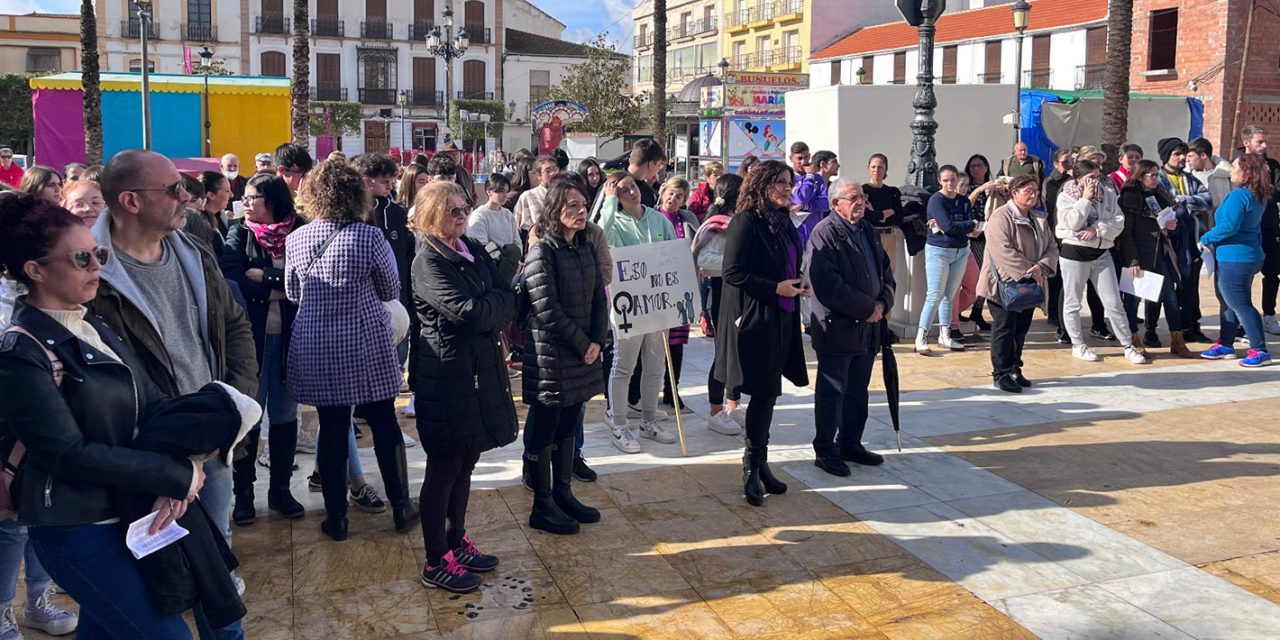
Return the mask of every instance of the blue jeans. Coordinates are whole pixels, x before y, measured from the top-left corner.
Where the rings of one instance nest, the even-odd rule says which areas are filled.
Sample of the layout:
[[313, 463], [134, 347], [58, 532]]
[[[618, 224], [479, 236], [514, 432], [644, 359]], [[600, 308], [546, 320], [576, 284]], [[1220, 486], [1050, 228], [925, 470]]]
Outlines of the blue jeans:
[[20, 565], [25, 557], [26, 563], [26, 582], [28, 595], [42, 593], [51, 581], [49, 575], [39, 561], [29, 540], [27, 527], [19, 525], [15, 517], [0, 522], [0, 606], [10, 603], [15, 597], [17, 579]]
[[1262, 261], [1245, 263], [1237, 262], [1218, 262], [1215, 277], [1215, 284], [1218, 293], [1226, 304], [1221, 307], [1220, 320], [1221, 327], [1219, 343], [1231, 349], [1238, 331], [1239, 325], [1243, 325], [1250, 342], [1250, 350], [1267, 351], [1264, 332], [1260, 313], [1252, 304], [1251, 295], [1252, 282], [1262, 269]]
[[217, 458], [211, 458], [203, 463], [203, 469], [206, 476], [205, 482], [199, 494], [214, 523], [222, 533], [228, 544], [231, 545], [231, 536], [230, 522], [232, 507], [233, 486], [232, 469]]
[[836, 457], [840, 451], [848, 452], [860, 446], [868, 415], [869, 387], [876, 353], [872, 350], [862, 355], [818, 355], [818, 369], [815, 393], [815, 436], [813, 443], [815, 453], [821, 457]]
[[181, 615], [161, 616], [153, 607], [135, 561], [125, 545], [126, 524], [86, 525], [66, 527], [34, 527], [29, 530], [30, 542], [53, 578], [79, 605], [79, 622], [76, 634], [77, 639], [145, 638], [158, 640], [187, 639], [192, 637]]
[[918, 328], [926, 331], [931, 325], [930, 320], [937, 314], [939, 325], [945, 327], [950, 326], [952, 301], [961, 285], [965, 274], [969, 252], [969, 248], [944, 248], [926, 244], [925, 251], [925, 260], [928, 290], [924, 304], [920, 314]]
[[256, 399], [269, 418], [271, 424], [281, 424], [295, 421], [298, 410], [298, 404], [290, 394], [286, 384], [284, 354], [285, 346], [282, 334], [269, 334], [264, 337], [262, 360], [260, 364], [259, 389]]

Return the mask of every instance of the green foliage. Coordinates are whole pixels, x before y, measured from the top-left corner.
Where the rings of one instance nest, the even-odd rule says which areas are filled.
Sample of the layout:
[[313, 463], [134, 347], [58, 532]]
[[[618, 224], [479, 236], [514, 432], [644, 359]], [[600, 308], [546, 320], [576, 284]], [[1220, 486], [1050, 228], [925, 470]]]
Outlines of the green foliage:
[[309, 124], [309, 135], [314, 136], [326, 135], [326, 120], [324, 114], [327, 108], [329, 112], [329, 126], [332, 134], [338, 136], [358, 134], [361, 130], [362, 124], [362, 112], [361, 105], [357, 103], [336, 101], [310, 101], [309, 106], [311, 114]]
[[[236, 75], [226, 68], [226, 63], [225, 59], [217, 58], [212, 58], [207, 75], [214, 76], [225, 76]], [[193, 53], [192, 70], [192, 75], [204, 75], [207, 73], [202, 66], [198, 54]]]
[[626, 87], [630, 72], [630, 59], [617, 56], [616, 45], [607, 40], [607, 33], [600, 33], [592, 42], [585, 45], [588, 49], [588, 56], [585, 62], [571, 67], [562, 82], [550, 89], [550, 98], [574, 100], [588, 108], [591, 112], [583, 122], [570, 125], [569, 130], [596, 133], [607, 141], [619, 138], [625, 135], [649, 131], [652, 120], [646, 112], [647, 95], [631, 96]]
[[[501, 138], [503, 130], [505, 117], [505, 106], [501, 100], [456, 99], [450, 102], [448, 121], [454, 139], [463, 140], [481, 140], [488, 137]], [[460, 110], [473, 113], [488, 114], [491, 122], [470, 121], [460, 122], [459, 117]]]
[[13, 145], [16, 149], [29, 150], [28, 141], [34, 136], [34, 126], [32, 112], [32, 92], [29, 82], [31, 78], [46, 74], [0, 74], [0, 112], [6, 115], [0, 119], [0, 145]]

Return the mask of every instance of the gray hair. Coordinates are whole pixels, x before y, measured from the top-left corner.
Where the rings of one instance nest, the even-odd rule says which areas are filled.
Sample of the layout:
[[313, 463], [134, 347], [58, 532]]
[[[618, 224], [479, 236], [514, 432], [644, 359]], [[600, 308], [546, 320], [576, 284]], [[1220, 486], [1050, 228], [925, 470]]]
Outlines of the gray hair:
[[839, 199], [844, 197], [845, 190], [849, 187], [860, 186], [854, 181], [841, 178], [833, 181], [828, 189], [828, 196], [833, 207]]

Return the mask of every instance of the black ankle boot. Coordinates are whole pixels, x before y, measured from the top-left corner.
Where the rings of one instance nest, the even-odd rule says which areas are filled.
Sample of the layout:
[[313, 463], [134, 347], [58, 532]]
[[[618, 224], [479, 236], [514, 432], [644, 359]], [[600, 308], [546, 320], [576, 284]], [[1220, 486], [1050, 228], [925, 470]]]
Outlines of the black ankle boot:
[[763, 506], [764, 490], [760, 477], [760, 463], [757, 454], [753, 451], [752, 446], [748, 440], [743, 458], [743, 472], [744, 494], [748, 503], [754, 506]]
[[550, 445], [536, 451], [532, 471], [535, 495], [529, 519], [529, 527], [560, 535], [569, 535], [578, 533], [580, 526], [578, 521], [563, 512], [553, 497], [552, 464], [553, 451]]
[[767, 460], [768, 451], [766, 444], [762, 449], [759, 457], [760, 461], [759, 471], [761, 483], [765, 491], [769, 494], [773, 494], [777, 495], [786, 493], [788, 486], [773, 475]]
[[330, 515], [321, 524], [321, 531], [335, 541], [345, 541], [348, 537], [348, 520], [345, 515], [335, 516]]
[[283, 517], [293, 519], [303, 517], [306, 508], [291, 495], [290, 485], [297, 438], [298, 422], [292, 421], [271, 425], [269, 433], [269, 456], [271, 464], [269, 475], [268, 508], [279, 513]]
[[419, 521], [419, 513], [413, 505], [410, 499], [400, 506], [393, 506], [392, 511], [395, 530], [399, 533], [406, 533], [413, 525]]
[[254, 484], [256, 480], [256, 471], [255, 466], [259, 448], [260, 428], [254, 427], [246, 436], [244, 440], [246, 455], [232, 464], [234, 504], [232, 515], [232, 521], [239, 526], [246, 526], [252, 524], [256, 519], [256, 515], [254, 503]]
[[570, 437], [560, 441], [554, 452], [553, 465], [553, 482], [552, 497], [556, 505], [567, 515], [580, 523], [597, 523], [600, 519], [600, 512], [596, 509], [583, 504], [572, 494], [571, 487], [575, 454], [574, 438]]
[[237, 492], [235, 496], [232, 517], [233, 522], [238, 526], [248, 526], [256, 521], [256, 510], [254, 504], [254, 497], [251, 485], [246, 492]]

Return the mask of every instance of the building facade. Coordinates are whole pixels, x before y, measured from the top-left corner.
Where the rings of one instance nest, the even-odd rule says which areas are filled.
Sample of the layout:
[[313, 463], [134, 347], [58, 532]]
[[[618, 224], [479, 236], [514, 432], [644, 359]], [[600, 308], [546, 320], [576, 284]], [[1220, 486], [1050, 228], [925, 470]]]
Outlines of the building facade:
[[732, 69], [752, 71], [805, 72], [808, 68], [813, 0], [723, 0], [724, 26], [721, 37], [721, 46]]
[[[199, 64], [198, 50], [208, 45], [224, 68], [233, 73], [244, 73], [246, 68], [242, 46], [246, 27], [239, 0], [155, 0], [152, 5], [148, 33], [148, 59], [150, 70], [160, 73], [185, 73], [189, 64]], [[131, 0], [101, 0], [95, 3], [99, 41], [100, 66], [102, 71], [136, 72], [142, 70], [141, 29], [136, 4]]]
[[[695, 78], [718, 72], [718, 64], [724, 56], [721, 49], [722, 20], [720, 10], [721, 0], [667, 0], [667, 94], [679, 94], [684, 85]], [[632, 13], [634, 26], [632, 87], [634, 93], [651, 92], [653, 88], [653, 57], [654, 35], [652, 0], [640, 0]]]
[[57, 72], [78, 69], [80, 65], [79, 18], [73, 15], [31, 13], [26, 15], [0, 15], [0, 73], [34, 73]]

